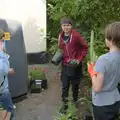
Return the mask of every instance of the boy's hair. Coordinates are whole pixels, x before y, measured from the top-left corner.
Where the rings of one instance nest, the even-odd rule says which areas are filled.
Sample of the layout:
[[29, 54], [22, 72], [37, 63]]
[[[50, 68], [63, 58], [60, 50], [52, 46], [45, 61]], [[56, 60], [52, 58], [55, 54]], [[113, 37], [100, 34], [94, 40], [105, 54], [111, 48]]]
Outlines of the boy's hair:
[[108, 25], [105, 29], [105, 38], [107, 38], [107, 40], [112, 41], [114, 45], [118, 47], [119, 49], [120, 47], [120, 22], [115, 22], [113, 23]]
[[63, 17], [63, 19], [62, 17], [60, 21], [61, 25], [64, 24], [69, 24], [73, 25], [73, 22], [71, 18], [67, 17]]
[[4, 36], [4, 32], [1, 28], [0, 30], [0, 38], [1, 40]]

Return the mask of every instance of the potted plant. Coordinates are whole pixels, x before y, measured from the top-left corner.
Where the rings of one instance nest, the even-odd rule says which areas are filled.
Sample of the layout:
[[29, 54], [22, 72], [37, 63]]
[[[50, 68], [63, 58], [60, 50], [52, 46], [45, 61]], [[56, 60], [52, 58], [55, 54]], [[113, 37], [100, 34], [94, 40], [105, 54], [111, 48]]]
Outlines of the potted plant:
[[31, 92], [33, 93], [36, 92], [34, 93], [39, 92], [40, 92], [42, 88], [43, 89], [47, 89], [47, 80], [45, 75], [46, 69], [45, 67], [40, 66], [40, 69], [36, 69], [36, 68], [32, 70], [29, 74], [30, 83], [29, 87]]

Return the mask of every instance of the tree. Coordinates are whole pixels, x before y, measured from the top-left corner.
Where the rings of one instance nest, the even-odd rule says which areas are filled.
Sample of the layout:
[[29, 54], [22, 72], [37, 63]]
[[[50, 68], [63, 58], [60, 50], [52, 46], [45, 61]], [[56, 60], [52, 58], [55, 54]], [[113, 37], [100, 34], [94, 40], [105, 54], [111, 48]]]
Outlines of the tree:
[[95, 39], [96, 44], [100, 46], [100, 48], [98, 47], [96, 48], [97, 52], [101, 47], [102, 50], [99, 54], [104, 52], [104, 49], [102, 49], [106, 46], [103, 46], [104, 38], [104, 29], [106, 25], [107, 24], [114, 21], [118, 21], [120, 18], [120, 13], [119, 15], [120, 10], [119, 3], [120, 5], [120, 1], [118, 0], [111, 0], [113, 1], [107, 0], [49, 0], [48, 3], [48, 31], [52, 32], [51, 33], [51, 37], [58, 37], [58, 34], [60, 30], [60, 26], [59, 22], [61, 17], [65, 16], [69, 16], [72, 17], [73, 21], [75, 21], [75, 26], [83, 35], [88, 41], [89, 42], [90, 31], [93, 30], [95, 31]]

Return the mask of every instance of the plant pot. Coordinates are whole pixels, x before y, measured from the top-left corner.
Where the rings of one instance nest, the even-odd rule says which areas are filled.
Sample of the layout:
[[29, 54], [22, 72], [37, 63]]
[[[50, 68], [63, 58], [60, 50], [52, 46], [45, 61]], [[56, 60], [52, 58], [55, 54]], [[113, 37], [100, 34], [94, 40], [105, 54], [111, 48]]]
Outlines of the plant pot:
[[40, 86], [41, 89], [47, 89], [48, 85], [47, 84], [47, 79], [42, 79], [44, 80], [35, 80], [35, 84]]
[[47, 89], [48, 88], [47, 79], [45, 79], [43, 80], [42, 81], [41, 87], [44, 89]]
[[30, 92], [33, 93], [40, 93], [41, 91], [41, 90], [40, 86], [38, 86], [35, 84], [34, 83], [31, 87]]
[[61, 51], [59, 50], [58, 50], [53, 57], [51, 62], [55, 65], [59, 65], [61, 63], [63, 55]]
[[35, 82], [32, 82], [32, 84], [30, 88], [30, 92], [33, 93], [40, 93], [41, 91], [41, 89], [47, 89], [48, 88], [47, 79], [43, 79], [45, 80], [31, 80]]

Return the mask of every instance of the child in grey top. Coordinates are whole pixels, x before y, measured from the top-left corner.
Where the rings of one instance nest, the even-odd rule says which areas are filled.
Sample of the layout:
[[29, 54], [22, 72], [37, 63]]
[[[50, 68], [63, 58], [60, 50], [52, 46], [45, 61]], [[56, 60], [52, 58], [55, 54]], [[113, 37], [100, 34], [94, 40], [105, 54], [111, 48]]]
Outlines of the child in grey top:
[[92, 92], [93, 110], [95, 120], [115, 120], [117, 114], [119, 110], [120, 98], [120, 94], [118, 90], [117, 86], [120, 81], [120, 22], [116, 22], [107, 26], [105, 30], [105, 38], [106, 44], [109, 49], [109, 52], [99, 57], [95, 65], [93, 64], [88, 64], [88, 72], [90, 73], [92, 82], [92, 88], [93, 88]]
[[99, 73], [102, 73], [104, 76], [103, 84], [102, 88], [100, 92], [95, 92], [94, 88], [93, 90], [92, 96], [93, 100], [93, 104], [97, 106], [101, 106], [114, 104], [115, 102], [120, 101], [120, 96], [117, 86], [120, 80], [120, 52], [117, 52], [113, 51], [101, 56], [97, 61], [95, 67], [95, 71]]

